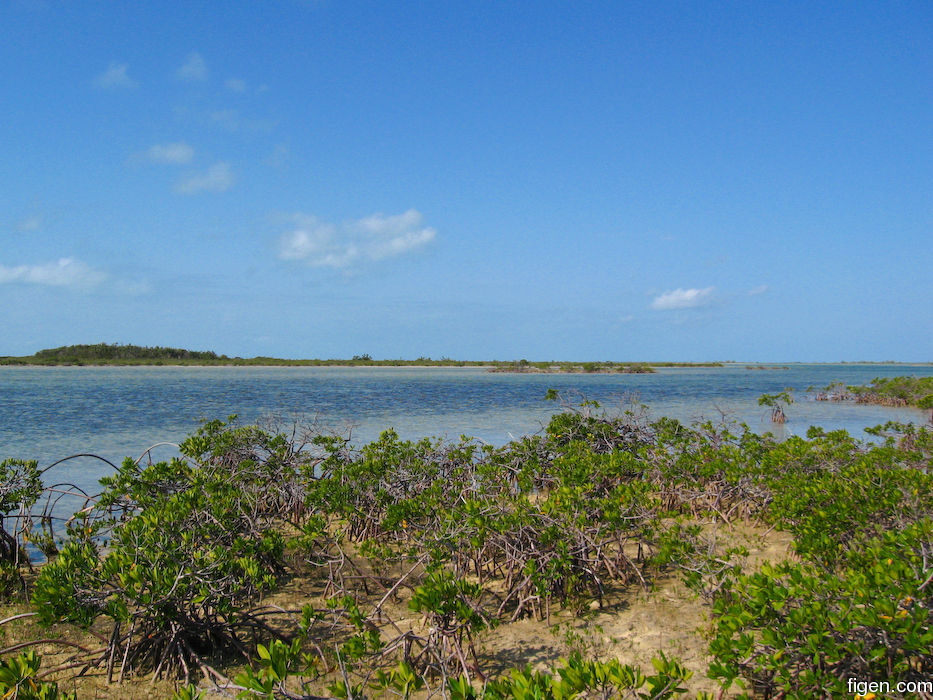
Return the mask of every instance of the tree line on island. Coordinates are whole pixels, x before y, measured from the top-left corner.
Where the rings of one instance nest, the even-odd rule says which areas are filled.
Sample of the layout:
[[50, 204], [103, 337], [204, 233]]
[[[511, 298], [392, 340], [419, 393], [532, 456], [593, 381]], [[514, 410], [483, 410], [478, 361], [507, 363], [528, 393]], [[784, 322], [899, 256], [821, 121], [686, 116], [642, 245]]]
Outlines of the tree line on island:
[[260, 356], [250, 358], [232, 357], [212, 351], [197, 351], [170, 347], [99, 343], [64, 346], [41, 350], [29, 356], [0, 356], [0, 365], [209, 365], [232, 366], [403, 366], [448, 367], [487, 367], [497, 372], [620, 373], [651, 373], [658, 367], [697, 366], [723, 366], [720, 363], [626, 362], [585, 362], [547, 361], [531, 362], [525, 359], [514, 361], [484, 360], [455, 360], [445, 356], [439, 359], [422, 356], [415, 359], [375, 359], [369, 354], [357, 354], [348, 359], [291, 359]]

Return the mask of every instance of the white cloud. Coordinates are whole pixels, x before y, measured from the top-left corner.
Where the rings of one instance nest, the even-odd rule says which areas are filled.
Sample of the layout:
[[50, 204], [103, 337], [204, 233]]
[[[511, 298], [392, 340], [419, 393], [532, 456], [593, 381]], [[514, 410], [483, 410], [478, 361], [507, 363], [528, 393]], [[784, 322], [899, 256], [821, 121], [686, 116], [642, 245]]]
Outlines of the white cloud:
[[413, 209], [410, 209], [404, 213], [396, 215], [386, 215], [379, 213], [363, 218], [356, 223], [362, 230], [375, 235], [396, 235], [401, 234], [420, 224], [422, 217], [420, 213]]
[[188, 57], [186, 61], [176, 72], [177, 77], [182, 80], [192, 82], [205, 81], [208, 76], [208, 69], [206, 63], [199, 53], [193, 52]]
[[313, 216], [299, 214], [294, 217], [294, 223], [299, 227], [281, 237], [280, 242], [279, 258], [287, 260], [300, 260], [324, 254], [327, 249], [336, 237], [337, 230], [334, 225], [320, 221]]
[[705, 306], [711, 303], [714, 287], [709, 287], [702, 289], [683, 289], [679, 288], [672, 291], [666, 292], [656, 297], [651, 303], [650, 307], [655, 310], [669, 310], [691, 308]]
[[74, 287], [92, 287], [104, 281], [107, 276], [104, 272], [91, 267], [83, 262], [70, 258], [62, 258], [57, 261], [43, 264], [31, 265], [10, 266], [0, 265], [0, 283], [28, 283], [53, 286]]
[[423, 216], [413, 208], [399, 215], [374, 214], [365, 218], [336, 225], [321, 221], [315, 217], [301, 214], [291, 217], [295, 228], [281, 236], [279, 243], [279, 258], [286, 260], [301, 260], [314, 267], [347, 268], [364, 260], [376, 261], [405, 254], [430, 244], [436, 237], [436, 229], [422, 226]]
[[436, 231], [432, 228], [425, 228], [415, 231], [410, 231], [395, 237], [381, 245], [374, 248], [371, 255], [375, 259], [394, 256], [422, 247], [433, 241], [436, 236]]
[[245, 92], [246, 88], [246, 83], [242, 79], [234, 78], [228, 78], [225, 82], [225, 86], [230, 90], [234, 92], [240, 93]]
[[194, 151], [190, 145], [182, 142], [174, 142], [176, 143], [158, 144], [154, 145], [149, 148], [146, 153], [146, 157], [153, 162], [163, 164], [183, 164], [188, 163], [193, 159]]
[[195, 194], [201, 192], [222, 192], [231, 188], [235, 182], [235, 176], [230, 165], [225, 162], [219, 162], [209, 167], [205, 172], [191, 174], [177, 183], [174, 190], [180, 194]]
[[124, 63], [111, 62], [106, 70], [95, 78], [94, 83], [98, 88], [106, 89], [129, 88], [137, 87], [137, 82], [128, 76], [128, 65]]
[[769, 289], [769, 285], [763, 284], [749, 290], [747, 293], [750, 296], [760, 295], [766, 293]]

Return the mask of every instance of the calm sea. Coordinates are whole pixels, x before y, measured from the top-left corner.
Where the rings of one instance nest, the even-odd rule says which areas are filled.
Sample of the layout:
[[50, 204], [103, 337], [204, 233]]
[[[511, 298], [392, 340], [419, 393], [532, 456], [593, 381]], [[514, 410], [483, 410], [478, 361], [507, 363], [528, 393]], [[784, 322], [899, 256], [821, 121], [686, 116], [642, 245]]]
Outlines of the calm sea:
[[[804, 434], [811, 424], [861, 435], [864, 428], [891, 420], [925, 422], [929, 416], [923, 411], [811, 401], [803, 396], [809, 386], [823, 387], [834, 381], [861, 385], [878, 376], [933, 375], [931, 365], [792, 365], [780, 370], [750, 370], [744, 365], [696, 369], [662, 369], [651, 375], [584, 375], [498, 374], [475, 368], [348, 368], [86, 367], [30, 368], [0, 367], [0, 457], [36, 458], [42, 466], [75, 453], [95, 453], [117, 463], [127, 456], [137, 457], [154, 443], [180, 441], [203, 421], [236, 414], [246, 423], [277, 416], [287, 424], [297, 421], [350, 431], [355, 442], [369, 441], [391, 427], [403, 437], [444, 436], [454, 439], [465, 433], [496, 444], [539, 431], [558, 406], [543, 399], [549, 388], [599, 401], [607, 408], [629, 407], [633, 401], [649, 406], [650, 417], [671, 416], [687, 422], [722, 419], [743, 421], [759, 432], [775, 429], [757, 402], [759, 395], [792, 388], [798, 401], [788, 409], [784, 434]], [[111, 470], [101, 461], [81, 457], [54, 468], [55, 477], [95, 492], [97, 479]], [[157, 459], [174, 454], [171, 446], [155, 449]]]

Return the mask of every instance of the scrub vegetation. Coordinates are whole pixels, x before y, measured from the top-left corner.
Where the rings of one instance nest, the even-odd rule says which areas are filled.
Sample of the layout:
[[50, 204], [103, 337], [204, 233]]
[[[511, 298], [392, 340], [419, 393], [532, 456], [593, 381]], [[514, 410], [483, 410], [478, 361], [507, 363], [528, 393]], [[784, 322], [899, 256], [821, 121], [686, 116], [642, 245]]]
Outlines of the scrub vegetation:
[[847, 389], [856, 402], [894, 406], [914, 406], [925, 409], [933, 409], [933, 377], [900, 376], [889, 378], [875, 378], [868, 386], [851, 386]]
[[815, 393], [815, 399], [822, 401], [841, 401], [897, 407], [905, 407], [910, 406], [931, 411], [930, 418], [931, 425], [933, 425], [933, 377], [899, 376], [884, 378], [875, 378], [867, 385], [847, 386], [840, 382], [831, 384]]
[[[40, 505], [68, 487], [48, 487], [34, 462], [7, 460], [0, 469], [3, 586], [0, 695], [21, 698], [89, 697], [98, 691], [140, 697], [156, 688], [173, 697], [310, 698], [444, 697], [459, 700], [510, 698], [842, 697], [849, 678], [926, 682], [933, 673], [933, 435], [927, 428], [893, 423], [873, 429], [874, 443], [819, 429], [781, 442], [738, 425], [648, 421], [637, 407], [609, 416], [594, 402], [548, 395], [564, 405], [542, 433], [496, 448], [471, 439], [408, 441], [390, 431], [359, 448], [340, 435], [239, 425], [234, 418], [206, 423], [179, 446], [179, 458], [153, 463], [126, 459], [66, 521]], [[629, 652], [650, 632], [613, 623], [668, 604], [682, 625], [635, 659]], [[47, 559], [40, 567], [27, 559], [41, 549]]]

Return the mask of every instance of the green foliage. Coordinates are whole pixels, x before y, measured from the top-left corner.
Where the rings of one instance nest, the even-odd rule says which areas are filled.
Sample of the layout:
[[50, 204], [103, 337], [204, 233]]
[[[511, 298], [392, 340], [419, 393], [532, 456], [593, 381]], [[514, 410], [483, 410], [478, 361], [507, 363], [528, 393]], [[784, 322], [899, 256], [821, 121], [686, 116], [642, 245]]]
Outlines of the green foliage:
[[640, 668], [622, 664], [616, 660], [605, 661], [585, 660], [578, 656], [572, 656], [557, 668], [555, 675], [525, 670], [512, 670], [509, 676], [489, 682], [481, 693], [477, 693], [462, 677], [449, 682], [448, 687], [452, 700], [469, 700], [481, 698], [485, 700], [569, 700], [580, 697], [621, 698], [637, 697], [646, 700], [662, 700], [686, 693], [686, 689], [680, 686], [693, 675], [680, 663], [661, 654], [651, 660], [656, 673], [645, 676]]
[[36, 679], [41, 665], [41, 659], [33, 649], [17, 656], [4, 659], [0, 659], [0, 697], [18, 700], [75, 700], [75, 695], [59, 691], [56, 683], [44, 682]]
[[772, 422], [779, 423], [784, 423], [786, 419], [784, 407], [794, 402], [791, 389], [785, 389], [784, 391], [773, 394], [762, 394], [758, 400], [758, 404], [772, 408], [771, 415]]
[[188, 684], [178, 688], [173, 694], [170, 700], [202, 700], [204, 697], [204, 691], [199, 689], [194, 684]]
[[387, 672], [381, 671], [377, 672], [375, 681], [372, 685], [373, 688], [380, 691], [384, 694], [388, 694], [408, 700], [411, 694], [420, 690], [426, 685], [423, 677], [415, 672], [409, 664], [403, 661], [394, 668]]
[[925, 521], [910, 528], [869, 540], [859, 552], [851, 552], [832, 574], [812, 565], [787, 563], [738, 578], [730, 592], [716, 603], [716, 634], [709, 648], [716, 658], [710, 674], [728, 684], [741, 675], [750, 681], [755, 692], [769, 697], [777, 693], [786, 697], [807, 698], [825, 695], [842, 698], [847, 692], [845, 678], [886, 678], [892, 682], [928, 679], [933, 668], [929, 651], [933, 646], [933, 596], [921, 587], [931, 574], [928, 558], [933, 551], [931, 521]]
[[22, 593], [24, 589], [23, 579], [21, 575], [19, 567], [15, 564], [7, 562], [0, 562], [0, 601], [6, 601], [11, 599]]
[[142, 361], [176, 361], [183, 360], [206, 361], [223, 359], [213, 351], [193, 351], [184, 349], [167, 347], [146, 347], [131, 345], [98, 343], [93, 345], [73, 345], [41, 350], [35, 353], [30, 359], [36, 364], [103, 364], [124, 362], [131, 363]]
[[101, 481], [106, 489], [95, 507], [76, 515], [70, 529], [70, 539], [57, 558], [43, 568], [34, 586], [33, 601], [44, 625], [64, 620], [87, 625], [103, 615], [116, 626], [109, 645], [132, 665], [151, 665], [157, 670], [187, 670], [189, 661], [197, 663], [206, 648], [216, 652], [237, 650], [237, 629], [250, 626], [251, 620], [244, 608], [266, 591], [275, 588], [284, 571], [284, 539], [276, 524], [289, 503], [289, 476], [294, 482], [300, 466], [286, 447], [288, 441], [252, 428], [242, 428], [216, 421], [207, 424], [181, 446], [187, 458], [161, 462], [142, 468], [128, 459], [114, 475]]
[[928, 585], [933, 573], [933, 482], [923, 450], [932, 436], [924, 428], [899, 426], [908, 434], [869, 446], [860, 445], [842, 432], [810, 431], [810, 440], [792, 439], [770, 449], [762, 461], [762, 477], [773, 497], [765, 517], [794, 534], [794, 548], [803, 561], [763, 567], [759, 572], [731, 577], [714, 603], [716, 622], [710, 649], [715, 658], [709, 673], [727, 686], [743, 678], [757, 695], [803, 698], [821, 695], [841, 696], [849, 692], [844, 679], [883, 677], [892, 682], [928, 679], [931, 669], [929, 650], [933, 645], [933, 594]]
[[[690, 428], [670, 419], [648, 424], [632, 413], [615, 417], [598, 414], [599, 405], [585, 401], [553, 417], [542, 437], [517, 441], [499, 449], [403, 442], [390, 432], [358, 453], [338, 456], [340, 445], [325, 459], [324, 477], [312, 487], [309, 505], [345, 520], [351, 537], [362, 537], [374, 558], [427, 554], [435, 569], [416, 586], [412, 606], [434, 622], [434, 629], [453, 629], [478, 611], [460, 588], [469, 572], [480, 582], [510, 572], [497, 586], [501, 600], [495, 616], [508, 621], [524, 614], [546, 615], [552, 602], [581, 611], [605, 595], [604, 582], [642, 581], [664, 566], [681, 570], [689, 586], [712, 601], [717, 616], [712, 673], [726, 685], [742, 677], [756, 687], [806, 696], [850, 659], [860, 638], [868, 659], [879, 637], [864, 636], [869, 624], [910, 618], [913, 622], [885, 661], [893, 668], [917, 668], [930, 627], [922, 617], [931, 607], [919, 593], [928, 571], [897, 569], [895, 555], [884, 558], [887, 574], [869, 564], [865, 553], [904, 552], [909, 539], [917, 561], [929, 560], [925, 544], [910, 534], [930, 517], [933, 489], [928, 467], [933, 444], [929, 431], [911, 426], [887, 426], [883, 443], [862, 445], [843, 432], [809, 431], [809, 439], [793, 438], [780, 442], [739, 425], [736, 433], [710, 423]], [[767, 568], [758, 574], [742, 575], [743, 547], [721, 547], [699, 517], [732, 525], [736, 518], [761, 519], [793, 533], [800, 563]], [[916, 618], [898, 608], [857, 619], [847, 605], [887, 600], [916, 602]], [[542, 696], [552, 692], [542, 679], [528, 676], [503, 691]], [[447, 686], [455, 696], [474, 697], [472, 687], [463, 678]], [[771, 626], [783, 629], [782, 651], [767, 640]], [[828, 629], [839, 633], [814, 652], [813, 645]], [[792, 397], [780, 394], [765, 398], [786, 404]], [[789, 621], [766, 616], [788, 610]], [[854, 620], [850, 630], [840, 626], [847, 615]]]
[[16, 565], [28, 562], [22, 540], [24, 533], [28, 530], [30, 510], [42, 491], [42, 484], [36, 462], [16, 459], [5, 459], [0, 464], [0, 565]]
[[792, 391], [789, 388], [781, 392], [773, 394], [762, 394], [758, 400], [758, 404], [764, 406], [773, 407], [782, 404], [789, 404], [793, 403]]
[[[933, 435], [927, 428], [890, 423], [872, 430], [877, 442], [863, 444], [841, 431], [808, 430], [807, 438], [758, 436], [743, 425], [684, 425], [668, 418], [649, 423], [637, 409], [609, 416], [593, 401], [568, 402], [554, 391], [547, 394], [567, 409], [554, 416], [542, 434], [494, 448], [474, 441], [404, 440], [391, 430], [359, 449], [339, 436], [297, 437], [223, 421], [208, 422], [181, 444], [181, 457], [143, 467], [129, 460], [102, 482], [106, 489], [94, 506], [73, 518], [67, 542], [38, 575], [32, 598], [43, 623], [108, 624], [110, 641], [102, 658], [126, 659], [126, 668], [183, 674], [236, 654], [256, 656], [236, 679], [244, 697], [314, 696], [325, 685], [335, 697], [401, 696], [445, 690], [454, 698], [673, 697], [690, 676], [678, 662], [659, 657], [653, 675], [613, 662], [573, 656], [552, 675], [519, 670], [474, 687], [484, 673], [475, 646], [484, 630], [527, 616], [550, 619], [553, 608], [582, 615], [673, 569], [713, 606], [710, 673], [725, 687], [741, 682], [760, 695], [798, 697], [838, 693], [846, 676], [913, 680], [930, 673], [933, 539]], [[791, 532], [797, 560], [744, 572], [745, 550], [717, 536], [747, 521]], [[259, 610], [260, 599], [293, 572], [301, 575], [330, 601], [326, 610]], [[422, 620], [402, 623], [390, 613], [400, 596]], [[36, 494], [34, 481], [17, 477], [27, 488], [9, 500], [11, 510]], [[28, 474], [23, 465], [3, 463], [14, 474]]]
[[416, 588], [409, 602], [409, 608], [426, 616], [441, 633], [457, 633], [463, 630], [477, 630], [486, 624], [474, 600], [481, 596], [482, 588], [479, 584], [471, 583], [456, 577], [450, 571], [438, 570], [428, 575], [421, 585]]
[[795, 551], [808, 559], [829, 569], [852, 547], [861, 547], [865, 538], [910, 522], [928, 510], [928, 504], [933, 496], [933, 481], [928, 474], [912, 469], [904, 469], [888, 461], [897, 453], [889, 448], [877, 447], [847, 464], [843, 463], [834, 470], [825, 469], [810, 474], [802, 480], [798, 472], [775, 478], [771, 518], [793, 533]]
[[0, 600], [8, 600], [23, 593], [24, 589], [24, 580], [20, 572], [21, 567], [30, 565], [29, 555], [25, 545], [31, 534], [33, 519], [31, 509], [41, 494], [43, 488], [37, 462], [29, 460], [5, 459], [0, 464]]
[[0, 514], [7, 515], [14, 511], [29, 507], [36, 501], [42, 490], [40, 475], [37, 466], [37, 462], [31, 460], [5, 459], [0, 464]]
[[300, 638], [296, 638], [290, 645], [280, 640], [274, 640], [267, 646], [260, 644], [256, 646], [260, 670], [257, 674], [250, 666], [234, 679], [235, 683], [245, 689], [238, 693], [237, 698], [277, 698], [285, 689], [285, 684], [296, 665], [302, 658]]
[[629, 411], [619, 416], [610, 417], [596, 413], [600, 408], [600, 404], [595, 401], [583, 399], [576, 405], [551, 388], [546, 395], [546, 400], [559, 401], [565, 410], [553, 416], [546, 429], [547, 436], [560, 448], [576, 441], [581, 442], [595, 452], [609, 452], [619, 449], [634, 449], [649, 444], [651, 437], [649, 428], [641, 422], [634, 412]]
[[714, 599], [731, 578], [741, 573], [741, 559], [748, 555], [747, 548], [735, 546], [727, 548], [723, 551], [713, 546], [713, 542], [703, 536], [701, 526], [697, 524], [686, 526], [679, 522], [675, 523], [660, 532], [658, 539], [658, 551], [654, 560], [660, 564], [669, 564], [681, 570], [684, 583], [691, 590], [707, 599]]
[[868, 385], [848, 387], [849, 391], [855, 395], [856, 402], [898, 406], [912, 405], [921, 408], [933, 408], [933, 377], [897, 376], [899, 377], [875, 378]]

